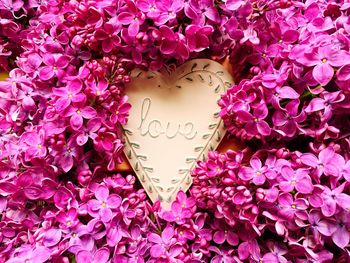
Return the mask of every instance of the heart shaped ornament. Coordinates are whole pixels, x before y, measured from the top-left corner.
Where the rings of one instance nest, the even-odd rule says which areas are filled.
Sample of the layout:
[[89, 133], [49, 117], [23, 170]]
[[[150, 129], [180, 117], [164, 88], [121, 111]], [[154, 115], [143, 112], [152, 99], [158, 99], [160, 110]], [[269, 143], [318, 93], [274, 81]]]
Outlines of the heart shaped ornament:
[[129, 116], [128, 123], [124, 126], [125, 144], [124, 152], [145, 190], [153, 202], [159, 199], [164, 208], [168, 208], [176, 196], [177, 192], [181, 190], [185, 191], [190, 187], [192, 180], [190, 172], [194, 166], [197, 160], [205, 160], [208, 150], [215, 150], [226, 132], [219, 114], [220, 109], [217, 103], [221, 95], [232, 83], [232, 77], [220, 63], [206, 59], [197, 59], [188, 62], [171, 73], [134, 70], [131, 75], [132, 80], [126, 89], [126, 93], [132, 106]]

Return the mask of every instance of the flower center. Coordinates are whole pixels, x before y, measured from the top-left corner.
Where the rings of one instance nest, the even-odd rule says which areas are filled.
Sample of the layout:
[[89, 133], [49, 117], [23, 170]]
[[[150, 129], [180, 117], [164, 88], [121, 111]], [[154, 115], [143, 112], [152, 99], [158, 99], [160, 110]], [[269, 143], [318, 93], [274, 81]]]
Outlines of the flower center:
[[296, 181], [294, 180], [290, 183], [293, 185], [297, 184], [296, 183]]
[[261, 175], [262, 174], [259, 170], [258, 172], [257, 170], [256, 175]]
[[37, 145], [38, 149], [42, 149], [42, 144], [39, 144]]
[[182, 235], [183, 235], [183, 231], [180, 231], [179, 234]]
[[96, 91], [96, 94], [99, 95], [101, 94], [101, 91], [97, 90], [99, 91]]
[[101, 206], [104, 207], [106, 207], [106, 203], [104, 202], [102, 202]]
[[179, 216], [176, 216], [176, 217], [177, 222], [180, 218]]
[[297, 207], [295, 206], [297, 205], [293, 204], [290, 206], [294, 209]]
[[67, 226], [70, 226], [71, 224], [70, 220], [69, 222], [68, 220], [66, 223]]
[[115, 113], [117, 116], [119, 113], [118, 109]]
[[325, 59], [324, 57], [321, 61], [324, 63], [328, 62], [327, 61], [326, 57]]
[[70, 99], [74, 96], [71, 94], [69, 94], [68, 97]]
[[81, 114], [81, 111], [79, 109], [75, 112], [78, 114]]

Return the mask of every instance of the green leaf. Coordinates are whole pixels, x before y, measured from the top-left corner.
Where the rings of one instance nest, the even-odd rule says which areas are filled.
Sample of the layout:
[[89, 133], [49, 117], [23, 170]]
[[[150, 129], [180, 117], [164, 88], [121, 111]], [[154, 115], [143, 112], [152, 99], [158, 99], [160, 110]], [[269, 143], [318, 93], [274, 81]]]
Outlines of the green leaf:
[[216, 122], [215, 124], [211, 124], [207, 127], [210, 129], [214, 129], [217, 125]]
[[202, 75], [200, 74], [198, 74], [199, 77], [202, 83], [203, 81], [204, 83], [204, 79]]
[[210, 134], [206, 134], [201, 137], [204, 139], [208, 139], [210, 136]]
[[175, 184], [179, 182], [181, 180], [179, 179], [172, 179], [171, 182], [173, 184]]
[[137, 149], [141, 148], [140, 147], [140, 145], [136, 143], [130, 143], [131, 146]]
[[232, 85], [230, 82], [225, 82], [226, 87], [230, 88]]
[[156, 187], [159, 191], [164, 192], [164, 189], [160, 186], [156, 186]]
[[161, 182], [160, 181], [159, 178], [151, 178], [151, 180], [157, 183]]
[[184, 174], [188, 172], [190, 170], [188, 169], [179, 169], [179, 173], [182, 174]]
[[144, 167], [144, 171], [145, 170], [152, 173], [154, 170], [153, 168], [149, 167]]
[[203, 148], [202, 146], [197, 146], [199, 147], [195, 147], [194, 151], [197, 152], [201, 151]]
[[132, 157], [132, 153], [130, 149], [127, 153], [127, 157], [131, 159]]
[[129, 135], [133, 135], [133, 132], [127, 129], [124, 129], [125, 134]]
[[197, 63], [194, 63], [192, 67], [191, 66], [191, 71], [192, 71], [197, 67]]
[[174, 188], [175, 187], [171, 187], [167, 188], [166, 192], [171, 192]]
[[220, 83], [215, 89], [215, 93], [219, 93], [221, 86], [220, 88]]
[[143, 161], [147, 161], [147, 157], [143, 155], [137, 155], [137, 158]]
[[186, 163], [193, 163], [191, 162], [196, 161], [196, 158], [190, 157], [188, 158], [186, 158]]
[[135, 167], [135, 171], [139, 171], [139, 164], [140, 163], [136, 162]]

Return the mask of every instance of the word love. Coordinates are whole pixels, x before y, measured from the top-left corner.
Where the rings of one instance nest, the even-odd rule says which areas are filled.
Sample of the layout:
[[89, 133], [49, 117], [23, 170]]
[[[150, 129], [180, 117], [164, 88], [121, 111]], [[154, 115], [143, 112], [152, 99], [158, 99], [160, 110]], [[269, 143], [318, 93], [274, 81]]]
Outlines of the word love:
[[172, 201], [176, 198], [178, 191], [187, 191], [192, 182], [191, 172], [198, 160], [205, 160], [208, 151], [216, 149], [225, 133], [224, 123], [219, 116], [220, 107], [217, 103], [221, 96], [232, 83], [232, 77], [220, 63], [206, 59], [197, 59], [188, 62], [178, 67], [173, 72], [168, 72], [166, 68], [156, 71], [144, 71], [136, 68], [131, 74], [132, 81], [127, 85], [125, 91], [131, 105], [128, 122], [124, 127], [125, 142], [124, 153], [150, 198], [153, 202], [160, 200], [162, 206], [166, 209], [170, 208]]
[[192, 140], [197, 135], [197, 131], [194, 130], [194, 126], [192, 122], [186, 122], [183, 126], [179, 123], [176, 128], [173, 127], [177, 125], [173, 125], [168, 121], [166, 125], [162, 124], [161, 121], [154, 119], [148, 122], [148, 118], [151, 108], [151, 99], [146, 97], [143, 101], [141, 109], [141, 119], [140, 124], [138, 128], [140, 131], [142, 136], [148, 135], [153, 138], [157, 138], [161, 135], [165, 135], [165, 138], [172, 139], [178, 136], [182, 136], [188, 140]]

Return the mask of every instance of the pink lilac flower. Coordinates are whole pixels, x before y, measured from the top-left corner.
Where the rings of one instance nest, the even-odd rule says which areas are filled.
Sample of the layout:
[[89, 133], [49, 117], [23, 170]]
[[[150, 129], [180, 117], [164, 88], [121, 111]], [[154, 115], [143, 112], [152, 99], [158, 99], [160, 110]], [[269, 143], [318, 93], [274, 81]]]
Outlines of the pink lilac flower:
[[345, 185], [344, 183], [334, 189], [330, 189], [327, 187], [325, 187], [322, 195], [323, 199], [323, 204], [321, 208], [323, 215], [328, 216], [326, 217], [332, 216], [336, 213], [337, 209], [337, 207], [341, 207], [345, 210], [349, 210], [350, 206], [350, 196], [345, 193], [343, 193]]
[[250, 161], [250, 166], [252, 167], [242, 167], [238, 175], [241, 179], [245, 180], [249, 180], [253, 179], [253, 183], [257, 185], [262, 185], [265, 181], [265, 174], [269, 174], [269, 168], [265, 165], [263, 166], [260, 159], [256, 157], [253, 157]]
[[182, 250], [182, 246], [178, 243], [177, 243], [175, 238], [174, 237], [174, 230], [171, 226], [167, 226], [163, 231], [161, 235], [161, 236], [157, 234], [151, 232], [148, 236], [148, 240], [153, 244], [150, 249], [150, 253], [153, 258], [161, 258], [165, 259], [170, 258], [168, 257], [174, 258], [180, 254]]
[[115, 194], [109, 194], [109, 190], [106, 186], [102, 185], [99, 185], [94, 192], [96, 199], [89, 200], [88, 205], [88, 213], [95, 217], [98, 215], [103, 222], [108, 222], [112, 219], [113, 215], [113, 211], [112, 210], [118, 209], [120, 206], [122, 200], [121, 200], [120, 196], [119, 196]]
[[41, 158], [45, 157], [47, 153], [47, 149], [45, 145], [45, 133], [43, 129], [42, 129], [38, 132], [26, 132], [22, 134], [21, 139], [22, 142], [28, 146], [26, 147], [25, 148], [25, 157], [26, 161], [28, 161], [35, 157], [37, 158]]
[[295, 171], [291, 168], [288, 166], [284, 166], [281, 170], [281, 176], [279, 179], [279, 185], [280, 189], [284, 192], [290, 192], [294, 190], [294, 189], [300, 193], [306, 194], [310, 194], [313, 190], [313, 186], [312, 181], [306, 170], [300, 169], [299, 169]]
[[220, 21], [220, 16], [217, 9], [214, 6], [214, 1], [212, 0], [200, 0], [198, 1], [190, 0], [188, 4], [185, 7], [185, 13], [188, 17], [192, 19], [194, 24], [198, 24], [201, 25], [205, 24], [205, 20], [208, 19], [214, 22], [219, 23]]
[[128, 0], [127, 5], [127, 11], [123, 12], [121, 12], [118, 16], [117, 20], [123, 25], [128, 25], [128, 34], [132, 37], [136, 36], [138, 34], [140, 26], [141, 25], [143, 24], [145, 17], [143, 13], [139, 11], [134, 2]]
[[53, 94], [57, 96], [58, 98], [56, 102], [55, 101], [55, 106], [56, 110], [60, 112], [64, 110], [73, 103], [78, 103], [82, 102], [86, 100], [86, 95], [81, 92], [82, 88], [82, 82], [78, 79], [74, 80], [72, 80], [68, 82], [66, 87], [62, 88], [54, 88], [53, 90]]
[[297, 217], [304, 220], [307, 218], [307, 214], [305, 210], [309, 207], [309, 205], [306, 199], [302, 198], [293, 198], [292, 194], [286, 193], [284, 193], [279, 196], [278, 201], [279, 205], [281, 208], [280, 212], [281, 216], [285, 217], [287, 221], [288, 220], [291, 220]]
[[[115, 48], [119, 46], [121, 42], [120, 36], [118, 35], [120, 31], [119, 27], [110, 23], [105, 23], [103, 27], [103, 30], [102, 28], [97, 30], [94, 34], [94, 35], [96, 39], [102, 41], [102, 50], [107, 53], [111, 52], [113, 48]], [[125, 22], [125, 16], [123, 21]]]
[[77, 262], [82, 262], [101, 263], [107, 263], [110, 256], [110, 252], [109, 252], [108, 248], [100, 248], [94, 253], [89, 252], [91, 251], [83, 250], [79, 251], [76, 256]]
[[188, 40], [188, 45], [189, 51], [194, 52], [192, 51], [198, 52], [203, 50], [209, 47], [210, 40], [209, 39], [211, 35], [213, 32], [213, 28], [210, 26], [203, 26], [191, 25], [186, 28], [186, 29], [185, 33]]
[[128, 97], [126, 96], [124, 96], [121, 100], [119, 104], [117, 103], [113, 103], [110, 108], [111, 113], [110, 121], [114, 124], [116, 124], [118, 122], [122, 124], [125, 124], [127, 120], [128, 114], [131, 107], [131, 106], [128, 102], [127, 104]]
[[266, 121], [264, 121], [268, 114], [268, 110], [265, 104], [262, 103], [253, 110], [253, 114], [250, 113], [245, 111], [238, 111], [237, 113], [237, 117], [239, 121], [244, 122], [246, 123], [245, 128], [250, 134], [255, 135], [262, 134], [260, 135], [267, 136], [271, 134], [271, 129]]
[[303, 154], [300, 159], [305, 164], [315, 168], [316, 170], [317, 176], [319, 177], [323, 174], [328, 175], [339, 176], [340, 170], [341, 167], [344, 166], [344, 160], [342, 156], [336, 153], [333, 147], [328, 147], [324, 149], [318, 154], [318, 158], [314, 155], [310, 153]]
[[347, 212], [343, 212], [338, 215], [336, 221], [335, 230], [333, 234], [332, 235], [332, 239], [333, 241], [338, 247], [343, 248], [348, 245], [349, 245], [350, 239], [350, 234], [349, 230], [350, 226], [350, 214], [347, 210]]
[[61, 211], [57, 214], [56, 218], [59, 223], [60, 223], [60, 227], [63, 229], [72, 228], [76, 227], [80, 222], [78, 218], [78, 214], [76, 208], [70, 208], [67, 212]]
[[330, 82], [334, 75], [334, 71], [333, 67], [339, 67], [345, 64], [350, 58], [350, 54], [344, 50], [337, 50], [329, 46], [322, 46], [317, 49], [312, 50], [308, 51], [308, 50], [304, 51], [297, 60], [300, 63], [306, 66], [314, 66], [312, 73], [315, 80], [319, 83], [324, 86]]
[[62, 77], [64, 73], [64, 69], [69, 65], [70, 59], [68, 56], [64, 55], [57, 54], [53, 55], [49, 53], [48, 53], [43, 56], [43, 62], [46, 66], [41, 67], [38, 72], [40, 79], [44, 80], [48, 80], [55, 76], [59, 77], [60, 78]]
[[89, 106], [84, 106], [85, 102], [81, 102], [83, 103], [73, 103], [73, 105], [69, 106], [64, 112], [64, 116], [66, 117], [70, 117], [70, 122], [71, 126], [74, 130], [78, 130], [82, 127], [83, 123], [83, 119], [91, 119], [96, 116], [97, 113], [96, 113], [95, 109]]

